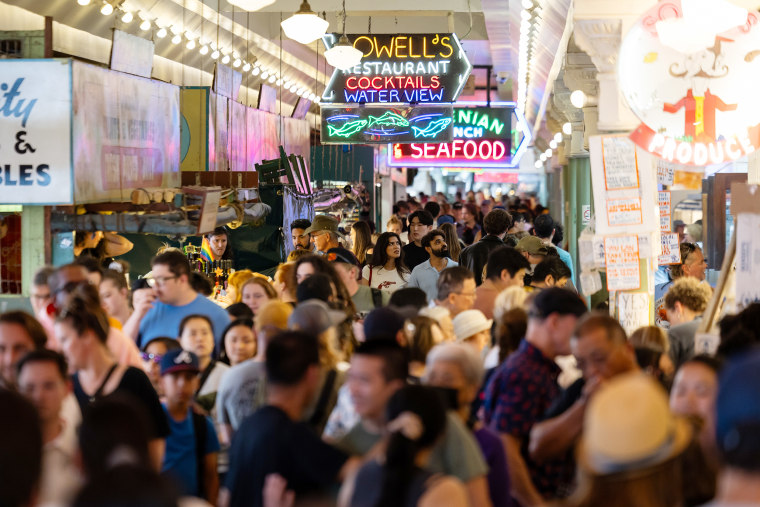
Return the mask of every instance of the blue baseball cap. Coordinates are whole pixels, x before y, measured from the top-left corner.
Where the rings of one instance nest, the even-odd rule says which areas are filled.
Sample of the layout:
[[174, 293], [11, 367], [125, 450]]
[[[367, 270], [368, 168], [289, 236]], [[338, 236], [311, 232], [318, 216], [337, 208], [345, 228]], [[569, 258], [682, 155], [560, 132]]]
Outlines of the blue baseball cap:
[[197, 355], [189, 351], [181, 349], [176, 349], [167, 352], [161, 359], [160, 366], [160, 375], [162, 376], [169, 373], [173, 373], [183, 371], [192, 371], [196, 373], [200, 373], [199, 359]]
[[454, 223], [454, 220], [452, 216], [448, 215], [443, 215], [439, 217], [438, 218], [438, 225], [439, 227], [444, 224], [447, 223]]
[[719, 448], [724, 454], [735, 452], [739, 450], [748, 451], [748, 447], [757, 447], [753, 452], [760, 453], [760, 440], [756, 436], [760, 430], [760, 349], [757, 348], [737, 356], [727, 364], [720, 376], [716, 407], [716, 441]]

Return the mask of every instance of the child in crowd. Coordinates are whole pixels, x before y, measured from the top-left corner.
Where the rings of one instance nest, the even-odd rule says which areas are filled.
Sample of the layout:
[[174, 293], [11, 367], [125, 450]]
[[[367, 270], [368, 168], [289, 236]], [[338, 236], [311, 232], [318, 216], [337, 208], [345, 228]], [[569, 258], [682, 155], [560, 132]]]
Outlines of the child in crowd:
[[161, 383], [165, 396], [164, 408], [170, 428], [170, 433], [166, 440], [166, 448], [162, 466], [162, 473], [174, 480], [183, 495], [196, 496], [215, 503], [218, 496], [219, 481], [217, 474], [217, 454], [219, 450], [219, 444], [213, 424], [209, 417], [195, 413], [192, 408], [193, 396], [199, 385], [199, 377], [200, 369], [198, 356], [186, 350], [176, 349], [164, 354], [160, 362]]
[[214, 349], [214, 333], [212, 323], [208, 317], [196, 314], [187, 316], [181, 321], [179, 331], [179, 342], [183, 349], [192, 352], [198, 356], [201, 373], [199, 384], [195, 397], [199, 405], [208, 411], [212, 410], [215, 404], [215, 398], [222, 375], [230, 367], [213, 359]]
[[234, 320], [225, 330], [223, 334], [223, 340], [224, 348], [221, 355], [222, 360], [227, 360], [230, 366], [234, 366], [243, 362], [256, 356], [257, 352], [257, 342], [253, 330], [253, 319], [242, 318]]
[[160, 363], [164, 354], [171, 350], [182, 348], [176, 339], [167, 337], [158, 337], [149, 341], [143, 348], [141, 355], [143, 363], [143, 369], [160, 398], [163, 394], [160, 379]]

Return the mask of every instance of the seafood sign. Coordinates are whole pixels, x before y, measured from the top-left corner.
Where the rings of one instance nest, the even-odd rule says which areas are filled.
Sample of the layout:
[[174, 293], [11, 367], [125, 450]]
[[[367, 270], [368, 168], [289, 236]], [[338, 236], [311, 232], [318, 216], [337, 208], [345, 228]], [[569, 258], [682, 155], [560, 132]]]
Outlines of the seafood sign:
[[725, 0], [714, 0], [711, 8], [692, 9], [695, 0], [662, 0], [648, 10], [631, 29], [622, 43], [618, 59], [618, 81], [627, 103], [642, 123], [630, 136], [637, 145], [669, 162], [697, 166], [722, 163], [740, 158], [760, 148], [760, 103], [756, 94], [757, 57], [760, 53], [760, 17], [757, 12], [749, 12]]
[[[362, 52], [363, 57], [359, 64], [347, 70], [335, 70], [321, 99], [321, 104], [368, 104], [421, 104], [454, 103], [459, 96], [471, 72], [472, 67], [456, 35], [452, 33], [433, 33], [429, 34], [372, 34], [349, 35], [354, 47]], [[323, 40], [327, 49], [336, 44], [339, 36], [329, 33]]]

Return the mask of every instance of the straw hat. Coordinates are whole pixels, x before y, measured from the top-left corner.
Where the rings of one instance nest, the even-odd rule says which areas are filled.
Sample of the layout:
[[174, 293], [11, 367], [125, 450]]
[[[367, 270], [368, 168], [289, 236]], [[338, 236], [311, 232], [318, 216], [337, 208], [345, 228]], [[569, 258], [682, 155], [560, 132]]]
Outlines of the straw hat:
[[578, 448], [578, 463], [590, 473], [604, 475], [643, 469], [662, 463], [680, 454], [691, 441], [691, 428], [685, 419], [675, 417], [670, 411], [667, 396], [663, 388], [650, 377], [640, 373], [628, 373], [612, 379], [593, 396], [585, 414], [584, 432]]
[[487, 319], [481, 311], [477, 310], [466, 310], [458, 314], [453, 320], [454, 333], [457, 342], [461, 342], [484, 330], [490, 330], [493, 322], [491, 319]]

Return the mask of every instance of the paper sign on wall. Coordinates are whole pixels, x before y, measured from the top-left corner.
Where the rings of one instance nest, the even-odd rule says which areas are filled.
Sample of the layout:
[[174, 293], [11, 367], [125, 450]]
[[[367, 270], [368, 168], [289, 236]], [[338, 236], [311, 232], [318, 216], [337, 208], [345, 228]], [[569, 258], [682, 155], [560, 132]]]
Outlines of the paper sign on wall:
[[680, 260], [679, 237], [677, 233], [667, 233], [661, 235], [661, 254], [658, 260], [659, 265], [679, 264]]
[[605, 175], [605, 186], [607, 190], [613, 190], [639, 188], [638, 170], [635, 147], [633, 143], [629, 142], [627, 138], [619, 137], [605, 137], [602, 141], [604, 171]]
[[647, 326], [650, 324], [650, 301], [649, 294], [645, 293], [638, 293], [622, 292], [618, 294], [617, 302], [618, 318], [620, 323], [629, 335], [634, 331], [640, 327]]
[[634, 290], [640, 288], [640, 270], [638, 240], [638, 236], [615, 236], [613, 237], [606, 237], [604, 241], [605, 249], [605, 255], [607, 274], [607, 287], [609, 291]]
[[736, 267], [736, 304], [738, 310], [743, 309], [753, 302], [760, 301], [760, 215], [752, 213], [740, 213], [737, 218]]
[[582, 205], [582, 225], [585, 226], [590, 224], [591, 220], [591, 209], [590, 205]]
[[666, 186], [672, 186], [674, 181], [674, 175], [676, 170], [677, 164], [668, 161], [660, 158], [656, 158], [657, 170], [657, 183]]
[[660, 212], [660, 232], [670, 232], [671, 228], [671, 191], [658, 191], [658, 204]]
[[607, 218], [609, 226], [639, 225], [642, 224], [642, 203], [640, 198], [634, 197], [635, 198], [607, 199]]

